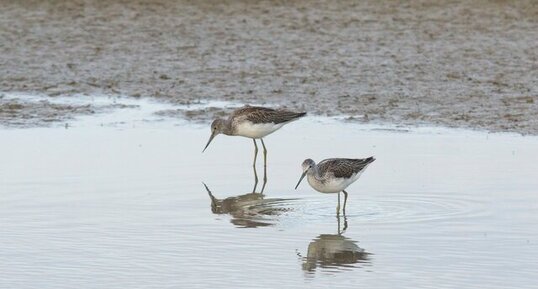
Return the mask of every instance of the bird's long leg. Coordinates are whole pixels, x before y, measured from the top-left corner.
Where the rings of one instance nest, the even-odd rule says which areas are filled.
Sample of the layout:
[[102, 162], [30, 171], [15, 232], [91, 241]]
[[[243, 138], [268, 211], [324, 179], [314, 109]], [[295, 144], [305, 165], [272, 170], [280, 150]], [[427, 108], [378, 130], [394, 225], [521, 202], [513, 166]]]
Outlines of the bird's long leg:
[[256, 190], [256, 189], [258, 182], [258, 178], [256, 168], [256, 162], [258, 150], [258, 147], [255, 139], [253, 139], [255, 149], [254, 152], [253, 168], [254, 174], [255, 182], [253, 190], [253, 194]]
[[343, 216], [344, 220], [343, 229], [341, 229], [341, 222], [340, 215], [337, 215], [338, 232], [338, 236], [339, 235], [343, 233], [347, 230], [348, 225], [347, 220], [347, 218], [344, 213]]
[[338, 202], [336, 210], [337, 217], [339, 217], [340, 207], [340, 193], [338, 193]]
[[263, 193], [265, 186], [267, 182], [267, 150], [265, 145], [263, 139], [260, 139], [264, 150], [263, 152], [264, 154], [264, 181], [261, 192]]
[[341, 216], [337, 215], [337, 226], [338, 224], [337, 231], [338, 235], [342, 234], [341, 233], [340, 226], [340, 217]]
[[345, 197], [344, 199], [343, 214], [345, 215], [346, 204], [347, 200], [348, 194], [345, 190], [341, 191], [343, 192]]
[[264, 180], [260, 193], [263, 194], [267, 181], [267, 178], [265, 177], [264, 176]]

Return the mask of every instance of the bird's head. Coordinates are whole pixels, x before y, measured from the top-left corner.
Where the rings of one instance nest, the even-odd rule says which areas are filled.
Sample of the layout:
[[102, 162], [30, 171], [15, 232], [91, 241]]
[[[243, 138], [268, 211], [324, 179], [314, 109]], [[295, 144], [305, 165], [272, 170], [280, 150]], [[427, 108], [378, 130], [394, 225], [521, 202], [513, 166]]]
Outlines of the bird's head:
[[303, 179], [312, 168], [316, 165], [314, 161], [311, 159], [307, 159], [303, 161], [302, 166], [303, 172], [295, 188], [296, 190]]
[[223, 132], [225, 125], [225, 120], [218, 118], [214, 120], [211, 125], [211, 134], [209, 139], [207, 143], [202, 152], [204, 152], [207, 148], [211, 142], [214, 138], [214, 137]]

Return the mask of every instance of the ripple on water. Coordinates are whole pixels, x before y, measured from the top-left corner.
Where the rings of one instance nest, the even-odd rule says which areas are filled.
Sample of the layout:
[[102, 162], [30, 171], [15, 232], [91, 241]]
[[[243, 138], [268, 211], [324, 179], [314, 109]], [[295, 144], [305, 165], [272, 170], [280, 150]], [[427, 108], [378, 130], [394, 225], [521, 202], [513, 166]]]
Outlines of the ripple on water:
[[[438, 222], [446, 220], [465, 219], [483, 216], [487, 214], [486, 205], [484, 202], [467, 196], [463, 197], [448, 193], [442, 195], [434, 194], [398, 193], [400, 194], [384, 194], [379, 196], [364, 198], [364, 200], [348, 200], [346, 216], [357, 220], [371, 223], [384, 224], [421, 222]], [[304, 207], [299, 209], [304, 214], [305, 218], [333, 217], [335, 213], [336, 201], [332, 198], [329, 200], [318, 198], [319, 199], [309, 201], [306, 198]]]

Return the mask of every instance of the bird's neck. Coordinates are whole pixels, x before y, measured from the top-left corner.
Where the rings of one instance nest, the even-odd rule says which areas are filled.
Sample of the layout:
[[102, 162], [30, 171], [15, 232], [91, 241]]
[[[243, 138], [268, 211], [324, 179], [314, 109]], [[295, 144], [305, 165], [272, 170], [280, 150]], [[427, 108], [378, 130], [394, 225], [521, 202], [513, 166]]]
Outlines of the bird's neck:
[[226, 135], [233, 135], [233, 128], [231, 119], [226, 119], [228, 120], [224, 120], [222, 128], [222, 133]]
[[308, 175], [311, 177], [313, 177], [318, 180], [322, 180], [323, 179], [320, 173], [319, 168], [315, 165], [308, 171]]

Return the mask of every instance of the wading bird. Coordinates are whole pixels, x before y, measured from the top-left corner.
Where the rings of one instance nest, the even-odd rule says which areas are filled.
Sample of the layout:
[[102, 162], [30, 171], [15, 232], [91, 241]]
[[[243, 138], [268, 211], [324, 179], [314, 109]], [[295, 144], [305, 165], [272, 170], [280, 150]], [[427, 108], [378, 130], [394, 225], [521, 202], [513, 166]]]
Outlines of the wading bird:
[[310, 186], [319, 192], [324, 193], [338, 193], [337, 215], [339, 214], [340, 208], [340, 192], [343, 192], [345, 196], [343, 211], [344, 215], [348, 194], [345, 190], [348, 186], [357, 180], [369, 164], [376, 160], [373, 156], [365, 159], [355, 159], [335, 158], [323, 160], [318, 165], [311, 159], [306, 159], [302, 164], [303, 172], [295, 188], [297, 188], [305, 176], [308, 176], [307, 179]]
[[[263, 138], [277, 130], [286, 124], [304, 116], [306, 112], [293, 112], [285, 110], [278, 110], [264, 107], [246, 106], [236, 110], [226, 119], [216, 118], [211, 125], [211, 135], [203, 151], [204, 152], [215, 137], [219, 134], [223, 134], [231, 136], [241, 136], [253, 139], [254, 145], [254, 156], [253, 167], [255, 167], [258, 150], [256, 139], [260, 139], [264, 150], [264, 187], [267, 180], [266, 166], [267, 164], [267, 150], [264, 143]], [[258, 178], [255, 170], [255, 179], [257, 184]]]

